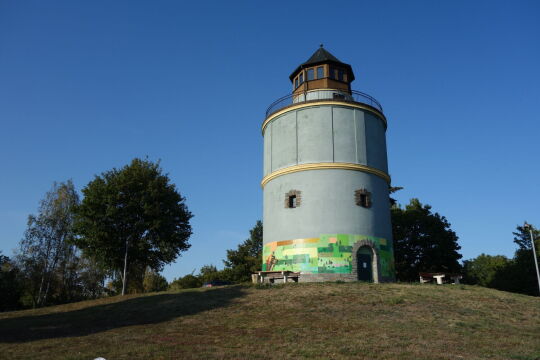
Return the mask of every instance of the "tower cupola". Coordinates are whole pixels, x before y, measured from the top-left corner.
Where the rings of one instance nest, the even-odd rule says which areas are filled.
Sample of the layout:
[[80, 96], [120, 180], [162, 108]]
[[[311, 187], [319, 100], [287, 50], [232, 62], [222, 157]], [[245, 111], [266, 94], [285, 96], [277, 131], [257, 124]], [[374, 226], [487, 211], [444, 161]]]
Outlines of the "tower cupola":
[[351, 65], [342, 62], [324, 48], [321, 43], [320, 49], [319, 47], [308, 60], [300, 65], [293, 71], [289, 77], [293, 85], [293, 93], [305, 92], [318, 89], [335, 89], [350, 92], [351, 88], [350, 84], [355, 78]]

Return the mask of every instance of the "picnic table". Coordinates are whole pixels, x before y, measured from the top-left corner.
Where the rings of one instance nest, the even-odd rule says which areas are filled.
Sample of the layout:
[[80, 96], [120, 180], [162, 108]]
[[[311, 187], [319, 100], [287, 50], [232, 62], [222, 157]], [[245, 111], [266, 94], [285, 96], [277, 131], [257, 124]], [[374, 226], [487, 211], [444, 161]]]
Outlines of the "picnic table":
[[281, 282], [285, 283], [290, 281], [298, 282], [300, 274], [299, 272], [287, 271], [260, 271], [255, 274], [252, 274], [252, 283], [275, 283], [276, 280], [284, 280]]
[[442, 272], [432, 273], [420, 272], [419, 275], [420, 279], [420, 283], [430, 283], [435, 280], [437, 284], [450, 283], [455, 284], [459, 284], [462, 278], [462, 274], [450, 273], [446, 273]]

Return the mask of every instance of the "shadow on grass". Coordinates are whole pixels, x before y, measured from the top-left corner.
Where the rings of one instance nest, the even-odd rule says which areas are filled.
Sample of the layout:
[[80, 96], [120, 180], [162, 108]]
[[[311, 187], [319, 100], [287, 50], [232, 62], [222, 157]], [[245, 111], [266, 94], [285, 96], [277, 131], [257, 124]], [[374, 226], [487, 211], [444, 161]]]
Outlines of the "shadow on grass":
[[55, 338], [85, 336], [117, 328], [128, 326], [160, 323], [179, 317], [193, 314], [225, 306], [233, 299], [242, 296], [244, 292], [241, 286], [233, 286], [200, 291], [191, 291], [144, 296], [114, 303], [94, 306], [78, 310], [41, 315], [27, 316], [3, 319], [0, 320], [0, 343], [13, 343]]

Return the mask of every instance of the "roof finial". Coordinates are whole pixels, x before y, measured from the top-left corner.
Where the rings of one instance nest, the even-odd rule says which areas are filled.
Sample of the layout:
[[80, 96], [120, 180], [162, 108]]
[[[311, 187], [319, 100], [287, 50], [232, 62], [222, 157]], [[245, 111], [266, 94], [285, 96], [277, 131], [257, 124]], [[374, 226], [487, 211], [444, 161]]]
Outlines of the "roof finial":
[[320, 47], [321, 48], [323, 48], [323, 44], [321, 42]]

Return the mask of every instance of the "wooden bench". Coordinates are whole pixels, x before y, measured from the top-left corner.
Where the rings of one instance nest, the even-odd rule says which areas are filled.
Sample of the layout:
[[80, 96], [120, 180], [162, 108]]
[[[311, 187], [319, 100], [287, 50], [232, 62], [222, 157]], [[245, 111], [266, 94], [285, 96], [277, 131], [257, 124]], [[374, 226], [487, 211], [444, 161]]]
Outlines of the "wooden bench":
[[275, 283], [275, 280], [283, 279], [283, 283], [286, 283], [290, 281], [297, 282], [299, 278], [300, 274], [299, 272], [285, 271], [260, 271], [255, 274], [252, 274], [252, 283]]
[[460, 284], [460, 279], [462, 279], [462, 275], [453, 273], [445, 273], [441, 272], [437, 273], [428, 273], [420, 272], [419, 275], [420, 279], [420, 283], [430, 283], [435, 280], [437, 284], [451, 283], [454, 284]]

